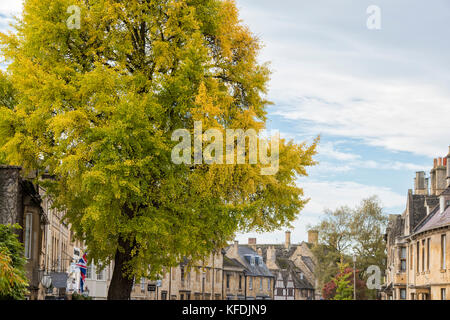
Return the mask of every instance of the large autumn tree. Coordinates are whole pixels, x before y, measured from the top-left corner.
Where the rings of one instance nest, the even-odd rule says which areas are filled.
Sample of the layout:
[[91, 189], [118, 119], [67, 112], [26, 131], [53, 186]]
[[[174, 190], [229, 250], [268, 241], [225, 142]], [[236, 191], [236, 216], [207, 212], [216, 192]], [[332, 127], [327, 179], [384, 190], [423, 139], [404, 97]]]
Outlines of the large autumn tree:
[[[261, 175], [262, 163], [228, 164], [212, 163], [175, 164], [171, 158], [173, 148], [179, 141], [171, 141], [174, 130], [184, 128], [194, 132], [194, 122], [201, 121], [204, 130], [216, 128], [225, 133], [226, 129], [265, 129], [267, 101], [265, 97], [269, 75], [268, 66], [258, 63], [257, 56], [261, 46], [259, 41], [238, 18], [238, 11], [233, 1], [207, 0], [25, 0], [22, 17], [15, 23], [15, 32], [1, 35], [2, 54], [9, 64], [7, 76], [15, 91], [15, 106], [0, 108], [0, 148], [6, 154], [8, 163], [20, 165], [29, 170], [36, 169], [50, 179], [40, 179], [55, 202], [56, 207], [67, 212], [65, 218], [88, 247], [90, 259], [105, 264], [114, 259], [115, 264], [108, 299], [129, 299], [134, 277], [154, 277], [161, 272], [163, 266], [174, 266], [185, 256], [195, 261], [226, 245], [238, 231], [267, 231], [290, 225], [306, 202], [301, 189], [295, 185], [296, 176], [306, 175], [306, 167], [312, 165], [316, 143], [299, 145], [281, 140], [279, 150], [279, 170], [273, 175]], [[80, 24], [78, 29], [76, 13], [72, 6], [80, 7]]]

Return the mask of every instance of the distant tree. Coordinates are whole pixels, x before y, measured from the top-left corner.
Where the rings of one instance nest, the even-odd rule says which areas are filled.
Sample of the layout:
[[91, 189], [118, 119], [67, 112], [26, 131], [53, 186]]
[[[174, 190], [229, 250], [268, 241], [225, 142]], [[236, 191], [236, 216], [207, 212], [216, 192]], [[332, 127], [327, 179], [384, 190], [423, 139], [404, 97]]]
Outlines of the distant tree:
[[317, 260], [317, 266], [315, 270], [316, 276], [321, 285], [331, 281], [331, 280], [339, 271], [338, 265], [342, 257], [345, 257], [351, 247], [352, 233], [350, 227], [350, 222], [352, 211], [349, 207], [339, 207], [336, 211], [326, 210], [324, 215], [318, 225], [314, 226], [314, 230], [319, 231], [319, 241], [317, 245], [313, 246], [312, 250]]
[[[324, 299], [329, 300], [349, 300], [353, 299], [354, 277], [353, 272], [353, 268], [349, 267], [349, 265], [347, 262], [343, 271], [340, 269], [339, 273], [334, 276], [331, 281], [325, 283], [322, 289], [322, 295]], [[360, 270], [356, 270], [356, 298], [359, 300], [363, 300], [367, 298], [366, 293], [366, 286], [364, 281], [360, 279]], [[350, 288], [351, 290], [351, 299], [342, 299], [342, 297], [348, 297], [348, 292], [346, 291]]]
[[336, 287], [335, 294], [332, 300], [352, 300], [353, 290], [352, 281], [348, 279], [352, 277], [352, 273], [346, 272], [348, 268], [348, 264], [343, 263], [345, 262], [340, 262], [338, 265], [340, 273], [335, 276], [332, 280]]
[[25, 267], [26, 261], [24, 254], [23, 246], [18, 239], [14, 229], [21, 228], [17, 225], [13, 226], [0, 224], [0, 300], [22, 300], [28, 292], [27, 288], [28, 286], [28, 281], [26, 277]]
[[[339, 271], [339, 263], [342, 258], [345, 263], [352, 263], [352, 256], [356, 254], [357, 260], [356, 264], [358, 271], [358, 277], [363, 283], [367, 276], [366, 271], [369, 266], [375, 265], [384, 271], [386, 258], [385, 245], [383, 236], [387, 223], [387, 217], [383, 212], [382, 206], [379, 199], [375, 196], [363, 200], [356, 208], [352, 209], [346, 206], [339, 208], [334, 211], [327, 210], [320, 223], [313, 228], [319, 232], [319, 243], [313, 247], [313, 251], [318, 261], [318, 266], [316, 269], [316, 275], [321, 285], [324, 292], [333, 292], [333, 284], [332, 279]], [[376, 298], [376, 290], [368, 290], [364, 295], [360, 294], [359, 297]]]
[[357, 259], [357, 267], [361, 270], [363, 279], [366, 277], [366, 271], [370, 265], [377, 265], [381, 270], [385, 270], [386, 256], [386, 245], [384, 239], [384, 235], [388, 221], [388, 217], [383, 213], [383, 209], [379, 199], [375, 196], [363, 200], [359, 206], [354, 210], [351, 218], [350, 225], [352, 244], [352, 253], [356, 255]]

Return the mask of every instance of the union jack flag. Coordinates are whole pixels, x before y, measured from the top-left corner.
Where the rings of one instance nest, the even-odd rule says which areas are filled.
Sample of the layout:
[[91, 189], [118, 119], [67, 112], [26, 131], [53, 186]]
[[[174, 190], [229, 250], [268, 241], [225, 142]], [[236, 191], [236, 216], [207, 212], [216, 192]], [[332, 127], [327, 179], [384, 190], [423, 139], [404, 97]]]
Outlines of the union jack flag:
[[87, 255], [85, 252], [76, 265], [80, 270], [80, 290], [82, 294], [84, 291], [84, 286], [86, 277], [87, 269]]

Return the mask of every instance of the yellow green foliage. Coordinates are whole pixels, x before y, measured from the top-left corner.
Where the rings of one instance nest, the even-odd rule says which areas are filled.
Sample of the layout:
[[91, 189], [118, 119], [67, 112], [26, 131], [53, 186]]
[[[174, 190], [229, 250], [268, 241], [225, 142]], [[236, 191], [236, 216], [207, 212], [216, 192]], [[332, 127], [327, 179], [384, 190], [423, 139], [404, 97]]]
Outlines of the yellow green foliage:
[[[10, 163], [48, 172], [56, 178], [45, 184], [57, 207], [67, 210], [66, 220], [71, 224], [78, 237], [87, 243], [90, 258], [105, 262], [113, 259], [119, 244], [126, 242], [132, 246], [129, 274], [154, 276], [162, 267], [177, 264], [183, 256], [200, 259], [213, 250], [224, 246], [239, 231], [270, 231], [291, 224], [306, 203], [302, 190], [294, 183], [298, 176], [306, 175], [306, 167], [314, 164], [315, 144], [309, 145], [282, 141], [280, 148], [280, 168], [275, 176], [261, 176], [261, 165], [175, 165], [171, 160], [171, 150], [177, 144], [170, 139], [174, 130], [185, 127], [193, 133], [194, 121], [202, 121], [204, 130], [218, 127], [222, 132], [228, 128], [259, 129], [265, 128], [267, 101], [265, 97], [270, 72], [267, 65], [258, 63], [257, 56], [261, 46], [259, 41], [238, 18], [238, 12], [233, 1], [209, 0], [25, 0], [23, 16], [16, 24], [16, 32], [0, 35], [3, 57], [9, 62], [8, 77], [17, 93], [14, 110], [0, 106], [0, 147]], [[66, 24], [67, 8], [72, 5], [81, 7], [81, 29], [69, 29]]]

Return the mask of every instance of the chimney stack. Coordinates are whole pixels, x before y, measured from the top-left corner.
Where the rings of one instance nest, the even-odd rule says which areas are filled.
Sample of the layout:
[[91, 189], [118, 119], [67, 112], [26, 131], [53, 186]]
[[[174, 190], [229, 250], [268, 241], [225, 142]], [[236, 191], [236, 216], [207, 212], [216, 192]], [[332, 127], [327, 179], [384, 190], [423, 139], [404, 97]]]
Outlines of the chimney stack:
[[308, 243], [315, 244], [319, 243], [318, 242], [318, 233], [319, 235], [318, 231], [314, 230], [309, 230], [308, 233]]
[[[436, 181], [435, 192], [436, 190], [436, 195], [440, 195], [446, 188], [447, 184], [447, 169], [445, 165], [444, 167], [444, 162], [442, 157], [441, 156], [438, 160], [438, 164], [435, 170], [436, 178], [435, 176]], [[445, 163], [446, 165], [446, 161], [445, 159]]]
[[256, 250], [256, 246], [257, 240], [256, 238], [248, 238], [248, 244], [252, 249]]
[[430, 193], [432, 196], [435, 195], [436, 195], [436, 172], [437, 164], [437, 160], [435, 157], [432, 170], [430, 172], [430, 179], [431, 184]]
[[415, 185], [415, 189], [414, 194], [421, 195], [428, 195], [428, 179], [425, 178], [425, 172], [421, 171], [422, 172], [416, 172]]
[[291, 233], [290, 231], [286, 231], [285, 236], [285, 248], [288, 249], [289, 249], [291, 242]]
[[447, 179], [447, 188], [449, 188], [450, 186], [450, 145], [449, 147], [449, 151], [447, 156], [446, 157], [446, 162], [447, 176], [446, 181]]

